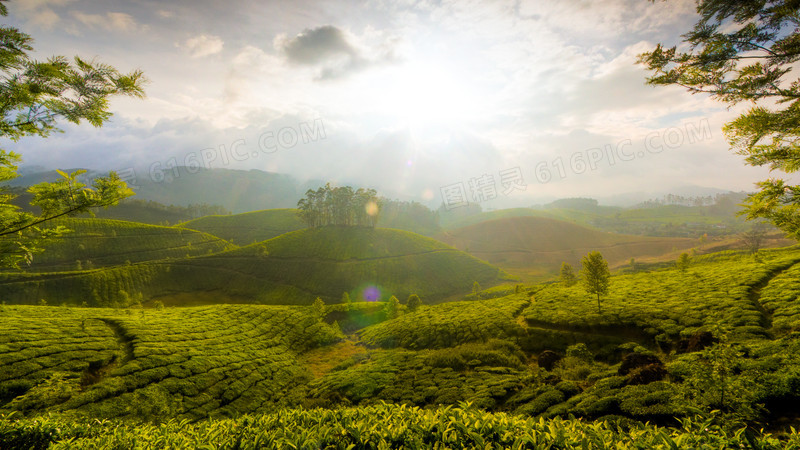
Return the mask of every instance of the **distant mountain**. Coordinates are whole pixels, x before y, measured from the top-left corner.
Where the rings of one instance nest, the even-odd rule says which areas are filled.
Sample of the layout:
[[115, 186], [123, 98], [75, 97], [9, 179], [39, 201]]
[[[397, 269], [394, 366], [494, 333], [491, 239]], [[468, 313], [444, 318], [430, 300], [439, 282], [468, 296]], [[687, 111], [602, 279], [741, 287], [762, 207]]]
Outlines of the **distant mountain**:
[[[184, 206], [203, 203], [221, 206], [235, 213], [267, 209], [295, 207], [307, 185], [287, 175], [256, 170], [208, 169], [192, 169], [185, 167], [178, 167], [151, 174], [145, 170], [137, 170], [132, 174], [119, 173], [136, 194], [136, 199], [154, 201], [162, 204]], [[60, 177], [56, 171], [29, 172], [9, 182], [11, 187], [24, 187], [43, 182], [57, 181]], [[90, 183], [92, 179], [108, 173], [91, 170], [80, 177], [82, 182]], [[64, 172], [72, 172], [79, 169], [69, 169]]]
[[184, 166], [163, 173], [163, 177], [137, 179], [133, 188], [138, 198], [156, 201], [160, 203], [185, 206], [194, 203], [204, 203], [220, 205], [235, 213], [267, 209], [296, 207], [299, 196], [300, 183], [291, 176], [257, 170], [198, 169], [195, 174]]
[[629, 207], [651, 199], [662, 198], [671, 194], [686, 197], [699, 197], [714, 196], [718, 194], [726, 194], [732, 192], [731, 190], [707, 187], [691, 185], [685, 185], [662, 191], [638, 192], [632, 192], [597, 198], [604, 205]]

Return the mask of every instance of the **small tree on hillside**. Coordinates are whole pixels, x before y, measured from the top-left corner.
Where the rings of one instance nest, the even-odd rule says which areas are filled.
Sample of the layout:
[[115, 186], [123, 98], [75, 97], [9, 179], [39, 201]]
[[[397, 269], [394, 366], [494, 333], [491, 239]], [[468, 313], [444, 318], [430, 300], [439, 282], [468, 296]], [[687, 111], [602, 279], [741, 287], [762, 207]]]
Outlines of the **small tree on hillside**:
[[594, 251], [587, 254], [582, 261], [582, 267], [583, 283], [585, 288], [588, 293], [597, 295], [598, 313], [601, 313], [600, 296], [608, 293], [608, 288], [610, 281], [610, 272], [608, 268], [608, 264], [603, 257], [598, 251]]
[[384, 307], [384, 312], [387, 319], [393, 319], [399, 316], [399, 300], [395, 296], [391, 296], [390, 298]]
[[344, 292], [342, 296], [342, 298], [341, 302], [344, 304], [351, 304], [352, 302], [352, 300], [348, 292]]
[[315, 318], [322, 320], [325, 314], [325, 304], [323, 300], [319, 297], [317, 297], [312, 304], [312, 312]]
[[560, 273], [560, 279], [561, 283], [568, 287], [575, 285], [577, 282], [577, 277], [572, 266], [568, 262], [563, 262], [561, 266]]
[[687, 253], [683, 252], [676, 261], [676, 266], [681, 272], [685, 273], [689, 266], [691, 261], [690, 257]]
[[472, 289], [472, 293], [477, 297], [481, 290], [481, 288], [480, 284], [476, 281], [474, 281]]
[[407, 302], [407, 306], [410, 311], [415, 311], [421, 306], [422, 302], [420, 298], [417, 294], [411, 294], [408, 299]]
[[747, 249], [753, 254], [757, 253], [760, 249], [766, 236], [766, 226], [762, 223], [758, 223], [753, 225], [749, 231], [742, 233], [741, 237]]

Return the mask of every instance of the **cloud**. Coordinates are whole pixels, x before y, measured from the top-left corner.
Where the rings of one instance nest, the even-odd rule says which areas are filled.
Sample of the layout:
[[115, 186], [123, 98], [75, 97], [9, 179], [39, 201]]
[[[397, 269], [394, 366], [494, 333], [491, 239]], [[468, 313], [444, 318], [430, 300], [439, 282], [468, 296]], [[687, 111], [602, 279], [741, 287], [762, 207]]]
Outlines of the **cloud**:
[[187, 50], [188, 50], [192, 58], [198, 58], [212, 55], [223, 51], [224, 41], [218, 36], [202, 34], [188, 39], [180, 46]]
[[338, 56], [348, 56], [353, 57], [357, 56], [356, 50], [348, 41], [343, 31], [331, 25], [328, 25], [305, 30], [293, 38], [280, 37], [276, 46], [285, 54], [288, 60], [295, 63], [312, 65], [321, 63]]
[[27, 0], [23, 2], [13, 2], [10, 6], [15, 12], [24, 17], [31, 23], [46, 29], [51, 29], [54, 25], [60, 21], [60, 17], [50, 6], [60, 7], [69, 3], [74, 0]]
[[110, 12], [103, 15], [99, 14], [88, 14], [80, 12], [73, 12], [72, 14], [75, 19], [85, 26], [91, 29], [100, 29], [108, 31], [120, 31], [127, 32], [136, 31], [139, 27], [133, 17], [124, 13]]
[[377, 40], [372, 48], [362, 45], [357, 37], [333, 25], [326, 25], [304, 30], [296, 36], [290, 38], [284, 34], [278, 35], [273, 42], [274, 46], [285, 58], [290, 64], [319, 68], [316, 80], [330, 80], [345, 77], [372, 67], [397, 60], [395, 53], [395, 38], [384, 36], [372, 29], [367, 29], [367, 39], [372, 41]]
[[34, 24], [42, 27], [48, 29], [52, 28], [58, 21], [59, 23], [60, 17], [52, 9], [48, 8], [43, 8], [43, 9], [35, 13], [31, 19], [31, 22]]

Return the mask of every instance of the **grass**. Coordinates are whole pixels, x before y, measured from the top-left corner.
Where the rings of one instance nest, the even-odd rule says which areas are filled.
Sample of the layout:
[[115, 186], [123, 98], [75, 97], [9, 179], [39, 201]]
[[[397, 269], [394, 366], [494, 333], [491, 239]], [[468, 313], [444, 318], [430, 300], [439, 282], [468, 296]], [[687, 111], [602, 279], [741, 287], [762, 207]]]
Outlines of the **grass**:
[[196, 230], [210, 234], [239, 245], [245, 245], [270, 239], [290, 231], [305, 228], [305, 224], [298, 218], [296, 209], [272, 209], [232, 215], [217, 215], [207, 216], [185, 222], [178, 226], [185, 228]]

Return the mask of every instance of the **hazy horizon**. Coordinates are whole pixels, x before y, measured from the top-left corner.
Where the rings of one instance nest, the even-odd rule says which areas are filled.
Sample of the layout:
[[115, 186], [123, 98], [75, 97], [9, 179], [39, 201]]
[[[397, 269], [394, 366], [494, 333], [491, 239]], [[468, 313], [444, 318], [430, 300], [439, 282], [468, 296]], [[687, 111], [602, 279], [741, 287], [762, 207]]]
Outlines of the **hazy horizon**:
[[487, 208], [534, 204], [541, 199], [586, 196], [602, 199], [634, 192], [659, 193], [689, 185], [750, 192], [755, 182], [768, 177], [768, 170], [744, 166], [742, 158], [730, 151], [720, 128], [748, 105], [729, 109], [706, 96], [692, 96], [681, 89], [645, 86], [646, 71], [635, 63], [636, 56], [659, 43], [675, 44], [696, 19], [693, 1], [649, 2], [622, 0], [587, 3], [500, 1], [467, 5], [460, 2], [301, 2], [254, 5], [247, 2], [139, 2], [71, 0], [10, 1], [8, 22], [33, 36], [38, 58], [56, 55], [95, 57], [124, 71], [142, 69], [150, 80], [147, 100], [115, 99], [110, 106], [115, 116], [105, 127], [64, 126], [65, 132], [46, 139], [26, 138], [7, 147], [22, 154], [25, 166], [53, 168], [85, 167], [119, 171], [145, 179], [172, 165], [195, 165], [212, 168], [254, 169], [287, 174], [301, 180], [319, 179], [370, 186], [397, 197], [435, 203], [454, 192]]

